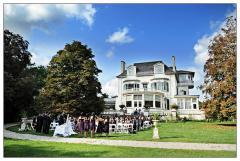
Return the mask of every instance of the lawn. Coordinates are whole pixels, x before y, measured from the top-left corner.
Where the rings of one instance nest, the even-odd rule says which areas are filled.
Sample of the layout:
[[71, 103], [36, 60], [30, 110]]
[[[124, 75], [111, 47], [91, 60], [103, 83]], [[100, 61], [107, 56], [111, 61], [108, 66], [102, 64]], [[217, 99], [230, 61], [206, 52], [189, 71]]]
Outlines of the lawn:
[[[185, 142], [208, 143], [221, 143], [236, 144], [237, 132], [236, 126], [226, 126], [230, 124], [229, 123], [225, 123], [213, 122], [210, 123], [206, 122], [179, 122], [175, 123], [174, 122], [170, 122], [166, 123], [160, 123], [158, 127], [159, 131], [160, 139], [158, 140], [153, 140], [155, 141], [170, 142]], [[153, 141], [152, 138], [152, 133], [153, 131], [154, 130], [151, 129], [147, 130], [141, 131], [136, 134], [110, 134], [109, 137], [104, 136], [106, 135], [101, 136], [97, 136], [96, 138], [103, 139], [126, 140], [150, 141]], [[12, 131], [18, 132], [18, 130], [19, 126], [15, 126], [7, 128]], [[35, 132], [29, 131], [27, 132], [20, 132], [23, 133], [27, 133], [41, 135], [47, 135], [45, 134], [40, 134]], [[52, 132], [47, 136], [52, 136], [53, 132]], [[77, 135], [73, 135], [75, 136], [70, 136], [73, 137], [80, 137]]]
[[79, 144], [61, 143], [40, 141], [18, 140], [14, 139], [10, 139], [4, 138], [4, 157], [122, 157], [120, 158], [129, 157], [143, 157], [175, 158], [202, 157], [209, 157], [220, 158], [224, 157], [231, 158], [236, 157], [236, 152], [226, 151], [213, 151], [191, 150], [178, 150], [168, 149], [146, 148], [125, 147], [111, 146], [97, 145]]

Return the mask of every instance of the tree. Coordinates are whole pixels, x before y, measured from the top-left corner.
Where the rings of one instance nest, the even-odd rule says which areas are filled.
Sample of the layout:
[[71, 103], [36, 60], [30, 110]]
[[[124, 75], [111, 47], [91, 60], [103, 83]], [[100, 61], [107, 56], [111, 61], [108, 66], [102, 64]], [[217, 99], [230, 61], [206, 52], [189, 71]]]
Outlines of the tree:
[[39, 97], [43, 106], [44, 106], [45, 110], [57, 113], [61, 112], [65, 112], [74, 115], [78, 115], [81, 113], [88, 113], [93, 112], [98, 113], [102, 112], [104, 107], [104, 103], [103, 98], [98, 97], [99, 94], [101, 94], [101, 85], [97, 77], [101, 70], [97, 68], [95, 61], [93, 60], [94, 56], [90, 48], [89, 49], [86, 45], [82, 45], [80, 41], [75, 41], [70, 44], [66, 44], [63, 50], [59, 50], [56, 55], [52, 59], [48, 67], [48, 72], [45, 85], [41, 92]]
[[224, 120], [231, 118], [236, 118], [236, 59], [237, 51], [236, 42], [237, 38], [236, 29], [236, 20], [232, 17], [228, 17], [225, 27], [222, 28], [222, 33], [214, 37], [208, 49], [209, 53], [209, 58], [206, 62], [204, 66], [205, 78], [204, 83], [201, 87], [202, 91], [209, 96], [207, 101], [205, 101], [202, 106], [205, 110], [206, 116], [208, 118]]
[[[28, 111], [28, 115], [32, 116], [37, 114], [43, 112], [43, 102], [40, 102], [40, 101], [42, 98], [40, 100], [39, 93], [44, 86], [46, 81], [47, 73], [47, 68], [43, 66], [35, 66], [33, 67], [32, 67], [27, 70], [28, 72], [31, 76], [33, 83], [34, 81], [33, 92], [33, 97], [34, 101], [30, 106], [29, 110]], [[45, 102], [44, 104], [46, 104]]]
[[19, 119], [21, 111], [26, 110], [32, 102], [33, 99], [32, 94], [33, 83], [31, 78], [26, 71], [27, 67], [31, 66], [31, 61], [30, 63], [31, 55], [27, 48], [29, 43], [25, 40], [19, 34], [14, 34], [8, 30], [4, 30], [4, 121], [7, 122], [16, 121]]

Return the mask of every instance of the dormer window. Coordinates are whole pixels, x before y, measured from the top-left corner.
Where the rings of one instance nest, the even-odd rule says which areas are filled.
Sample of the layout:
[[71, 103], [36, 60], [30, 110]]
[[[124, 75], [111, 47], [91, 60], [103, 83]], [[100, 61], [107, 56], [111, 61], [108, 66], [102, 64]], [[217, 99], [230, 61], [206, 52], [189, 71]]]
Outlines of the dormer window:
[[132, 65], [128, 67], [127, 70], [127, 75], [132, 76], [136, 75], [136, 67]]
[[158, 63], [154, 65], [154, 73], [157, 74], [163, 74], [164, 72], [164, 65], [162, 63]]

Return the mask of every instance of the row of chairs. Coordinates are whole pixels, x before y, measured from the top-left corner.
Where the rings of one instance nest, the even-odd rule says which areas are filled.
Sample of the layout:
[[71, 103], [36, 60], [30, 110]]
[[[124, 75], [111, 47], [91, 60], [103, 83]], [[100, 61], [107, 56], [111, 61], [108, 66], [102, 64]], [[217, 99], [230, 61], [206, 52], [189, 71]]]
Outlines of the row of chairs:
[[118, 124], [109, 124], [109, 133], [128, 133], [133, 132], [133, 124], [124, 124], [120, 123]]
[[[129, 133], [133, 132], [133, 124], [129, 123], [131, 124], [124, 124], [120, 123], [118, 124], [109, 124], [109, 133]], [[59, 123], [54, 121], [50, 124], [50, 130], [55, 130], [56, 127], [59, 126]], [[149, 121], [144, 121], [143, 125], [143, 129], [140, 130], [148, 129], [152, 126], [151, 125]], [[72, 126], [74, 130], [74, 124], [72, 121]]]
[[[133, 124], [125, 124], [119, 123], [117, 124], [110, 124], [109, 127], [109, 133], [132, 133], [134, 131], [133, 126]], [[143, 124], [143, 128], [142, 126], [141, 130], [152, 128], [150, 127], [152, 126], [149, 121], [145, 121]]]

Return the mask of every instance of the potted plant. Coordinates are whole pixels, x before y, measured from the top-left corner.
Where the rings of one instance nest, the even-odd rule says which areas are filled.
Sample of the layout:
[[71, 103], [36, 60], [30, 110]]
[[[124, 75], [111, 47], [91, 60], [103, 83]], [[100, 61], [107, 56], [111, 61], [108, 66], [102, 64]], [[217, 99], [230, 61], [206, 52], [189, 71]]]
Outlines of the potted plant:
[[122, 112], [124, 110], [122, 109], [126, 106], [122, 104], [123, 105], [119, 105], [119, 106]]
[[21, 118], [21, 126], [19, 130], [20, 131], [25, 131], [27, 127], [26, 121], [27, 119], [27, 112], [23, 110], [23, 112], [22, 110], [20, 114]]
[[157, 127], [157, 123], [159, 120], [159, 113], [154, 113], [153, 116], [153, 120], [152, 120], [154, 124], [155, 128], [154, 126], [153, 133], [153, 139], [159, 139], [158, 128]]
[[177, 110], [178, 109], [178, 105], [174, 104], [172, 106], [171, 104], [171, 109]]

